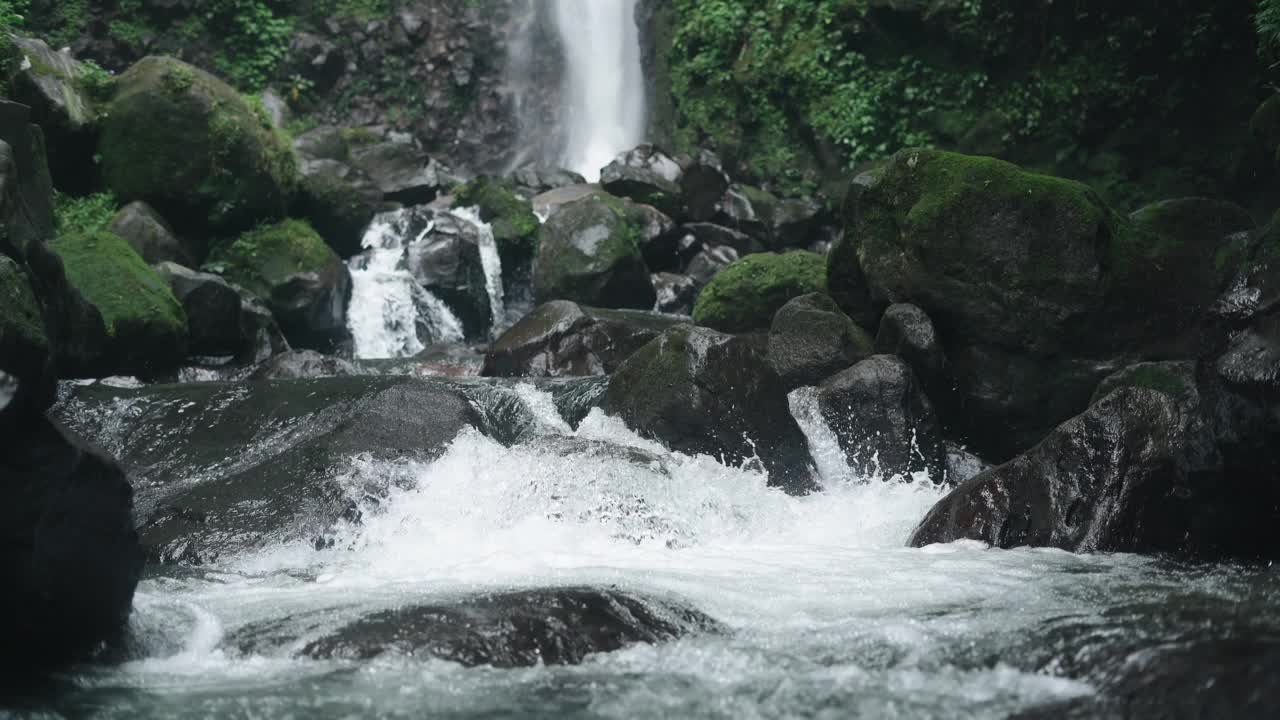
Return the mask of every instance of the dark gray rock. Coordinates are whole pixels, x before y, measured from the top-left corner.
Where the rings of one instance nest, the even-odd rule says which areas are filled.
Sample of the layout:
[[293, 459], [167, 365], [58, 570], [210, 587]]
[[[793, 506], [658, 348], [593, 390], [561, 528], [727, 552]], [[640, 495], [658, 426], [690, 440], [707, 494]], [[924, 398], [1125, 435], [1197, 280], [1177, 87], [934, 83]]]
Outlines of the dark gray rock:
[[384, 200], [411, 205], [426, 204], [448, 191], [459, 179], [452, 171], [409, 142], [382, 141], [350, 149], [349, 164], [364, 173], [382, 193]]
[[814, 488], [806, 439], [790, 414], [785, 388], [763, 353], [752, 340], [682, 324], [663, 333], [627, 359], [612, 376], [602, 406], [606, 412], [618, 416], [639, 433], [660, 440], [676, 451], [707, 454], [737, 465], [759, 458], [769, 475], [769, 483], [793, 493], [805, 493]]
[[540, 306], [523, 318], [494, 342], [486, 354], [482, 375], [504, 377], [547, 377], [611, 374], [633, 353], [681, 320], [650, 312], [626, 310], [609, 310], [583, 307], [569, 301], [554, 301]]
[[188, 347], [191, 354], [209, 356], [235, 355], [245, 352], [246, 339], [242, 333], [241, 309], [242, 301], [240, 293], [219, 276], [195, 271], [171, 262], [161, 262], [153, 268], [166, 281], [186, 313], [189, 328]]
[[461, 321], [468, 338], [486, 337], [494, 321], [494, 313], [488, 293], [481, 251], [480, 229], [474, 224], [449, 212], [433, 213], [430, 230], [409, 244], [406, 255], [408, 269], [423, 287], [444, 301]]
[[809, 385], [814, 385], [870, 356], [873, 350], [871, 338], [848, 318], [827, 295], [819, 293], [800, 296], [789, 301], [775, 314], [769, 334], [769, 361], [788, 389]]
[[695, 222], [704, 222], [714, 217], [720, 202], [730, 185], [729, 178], [722, 168], [720, 161], [714, 154], [704, 150], [691, 162], [685, 165], [679, 179], [683, 205], [684, 217]]
[[314, 658], [368, 659], [386, 654], [439, 658], [471, 667], [485, 665], [501, 668], [577, 664], [593, 653], [614, 651], [638, 643], [659, 643], [694, 632], [717, 631], [720, 625], [698, 611], [666, 601], [646, 598], [618, 591], [589, 588], [555, 588], [475, 596], [452, 602], [406, 607], [374, 613], [305, 646], [300, 654]]
[[561, 299], [599, 307], [645, 309], [653, 308], [656, 298], [649, 272], [637, 242], [642, 230], [622, 201], [599, 194], [593, 194], [562, 206], [542, 227], [541, 239], [534, 267], [533, 286], [535, 301], [542, 302]]
[[892, 305], [884, 312], [875, 341], [875, 353], [897, 355], [904, 360], [931, 393], [940, 389], [944, 383], [947, 366], [945, 354], [932, 322], [924, 311], [913, 305], [902, 303]]
[[308, 220], [315, 230], [340, 257], [348, 258], [360, 252], [364, 232], [375, 215], [389, 206], [383, 199], [383, 191], [365, 173], [337, 160], [318, 159], [302, 163], [302, 178], [293, 203], [295, 214]]
[[124, 239], [148, 264], [170, 262], [189, 267], [196, 265], [202, 258], [203, 253], [200, 248], [186, 246], [178, 239], [169, 225], [156, 211], [144, 202], [135, 201], [122, 208], [113, 218], [107, 229]]
[[300, 540], [326, 545], [326, 534], [339, 520], [359, 520], [355, 500], [385, 492], [385, 478], [345, 478], [356, 455], [388, 460], [436, 458], [464, 427], [485, 428], [473, 405], [451, 385], [402, 378], [342, 377], [326, 379], [157, 386], [134, 390], [97, 386], [75, 388], [53, 411], [78, 432], [112, 450], [131, 475], [137, 487], [141, 542], [155, 561], [197, 564], [229, 555]]
[[87, 67], [67, 52], [52, 49], [43, 40], [13, 36], [13, 46], [19, 54], [15, 61], [15, 73], [7, 93], [12, 99], [32, 107], [32, 119], [44, 132], [51, 174], [63, 192], [88, 192], [93, 188], [96, 172], [92, 159], [97, 138], [97, 105], [85, 90], [83, 79], [88, 73]]
[[569, 186], [586, 184], [585, 178], [577, 173], [568, 170], [538, 165], [525, 165], [513, 172], [511, 176], [517, 185], [525, 192], [526, 196], [531, 198], [555, 189]]
[[819, 386], [818, 397], [819, 409], [825, 421], [837, 437], [849, 466], [861, 475], [885, 477], [924, 472], [937, 484], [945, 478], [946, 450], [939, 424], [929, 401], [911, 369], [896, 356], [875, 355], [828, 379]]
[[682, 170], [674, 160], [659, 149], [651, 145], [641, 145], [621, 154], [601, 171], [601, 186], [608, 192], [618, 197], [628, 198], [638, 203], [652, 206], [672, 217], [682, 216], [681, 178]]
[[235, 362], [241, 365], [253, 365], [264, 362], [273, 356], [291, 350], [290, 346], [269, 308], [260, 300], [246, 293], [242, 293], [240, 311], [240, 335], [244, 342], [240, 352], [235, 358]]
[[712, 220], [717, 224], [736, 230], [750, 236], [766, 248], [773, 247], [771, 232], [774, 211], [777, 201], [771, 194], [757, 188], [735, 184], [724, 194]]
[[785, 199], [778, 202], [772, 219], [771, 232], [774, 248], [807, 248], [814, 242], [823, 238], [823, 226], [833, 221], [825, 207], [813, 199]]
[[654, 274], [652, 278], [657, 296], [657, 310], [664, 313], [683, 315], [687, 316], [691, 313], [699, 288], [697, 282], [692, 278], [686, 275], [662, 272]]
[[722, 270], [740, 259], [739, 253], [734, 248], [721, 246], [723, 247], [708, 247], [697, 253], [690, 261], [685, 270], [685, 274], [694, 280], [699, 288], [703, 287]]

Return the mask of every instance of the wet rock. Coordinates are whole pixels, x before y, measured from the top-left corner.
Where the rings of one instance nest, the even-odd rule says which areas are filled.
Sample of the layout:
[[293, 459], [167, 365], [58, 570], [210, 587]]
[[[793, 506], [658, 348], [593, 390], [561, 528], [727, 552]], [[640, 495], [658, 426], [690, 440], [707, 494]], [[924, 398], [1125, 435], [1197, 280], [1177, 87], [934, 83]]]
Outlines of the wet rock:
[[931, 320], [925, 312], [914, 305], [899, 303], [887, 308], [881, 320], [879, 330], [875, 340], [875, 353], [896, 355], [904, 360], [931, 393], [940, 390], [945, 382], [946, 357]]
[[888, 477], [924, 472], [935, 482], [943, 482], [946, 465], [946, 448], [933, 408], [911, 369], [899, 357], [875, 355], [828, 379], [819, 386], [818, 397], [819, 409], [825, 421], [837, 437], [850, 468], [867, 477]]
[[302, 177], [294, 203], [298, 215], [307, 219], [316, 231], [340, 257], [348, 258], [360, 252], [364, 232], [374, 216], [389, 205], [382, 199], [382, 190], [363, 172], [336, 160], [321, 159], [303, 163]]
[[342, 348], [350, 339], [346, 324], [346, 312], [352, 290], [349, 269], [307, 223], [299, 220], [289, 220], [272, 226], [264, 226], [243, 235], [233, 243], [215, 248], [209, 266], [218, 269], [226, 279], [262, 299], [269, 307], [291, 345], [300, 348], [331, 352]]
[[731, 228], [750, 236], [767, 249], [773, 247], [771, 234], [771, 228], [775, 206], [777, 201], [772, 195], [758, 188], [734, 184], [724, 195], [712, 220], [719, 225]]
[[241, 293], [240, 316], [240, 335], [244, 342], [234, 360], [238, 365], [253, 365], [264, 362], [273, 356], [291, 350], [290, 346], [269, 308], [259, 299], [247, 293]]
[[740, 256], [757, 253], [765, 252], [768, 248], [757, 239], [745, 233], [712, 223], [692, 223], [682, 226], [684, 230], [693, 235], [699, 244], [704, 248], [729, 247], [736, 251]]
[[654, 274], [652, 278], [657, 296], [657, 310], [664, 313], [683, 315], [690, 315], [699, 290], [699, 286], [696, 280], [690, 276], [664, 272]]
[[502, 668], [580, 664], [590, 654], [618, 650], [637, 643], [659, 643], [694, 632], [716, 631], [718, 623], [700, 612], [672, 603], [611, 590], [584, 588], [557, 588], [475, 596], [452, 602], [406, 607], [372, 614], [304, 647], [301, 654], [313, 658], [370, 659], [387, 653], [444, 659], [470, 667], [485, 665]]
[[199, 262], [200, 249], [187, 247], [176, 236], [165, 220], [152, 208], [144, 202], [137, 201], [127, 205], [116, 213], [108, 227], [109, 231], [124, 239], [147, 263], [153, 265], [164, 262], [170, 262], [189, 267]]
[[980, 458], [961, 447], [952, 443], [946, 443], [946, 464], [945, 483], [953, 487], [993, 468], [993, 466]]
[[621, 154], [601, 171], [601, 186], [612, 195], [630, 199], [638, 203], [653, 206], [671, 217], [680, 217], [682, 213], [682, 202], [680, 181], [682, 173], [680, 166], [670, 157], [652, 145], [642, 145]]
[[453, 213], [435, 213], [430, 230], [407, 246], [406, 258], [408, 269], [423, 287], [444, 301], [460, 320], [467, 336], [471, 338], [486, 337], [494, 321], [494, 311], [488, 293], [485, 271], [481, 254], [481, 231], [475, 224]]
[[585, 178], [578, 173], [563, 169], [538, 165], [525, 165], [513, 172], [511, 176], [514, 182], [530, 197], [563, 187], [586, 184]]
[[731, 247], [708, 247], [698, 252], [689, 262], [684, 273], [694, 280], [699, 289], [707, 285], [717, 275], [726, 268], [739, 260], [740, 254]]
[[627, 359], [612, 376], [602, 406], [606, 412], [618, 416], [639, 433], [660, 440], [676, 451], [707, 454], [738, 465], [758, 458], [769, 475], [769, 483], [799, 494], [814, 488], [805, 438], [790, 414], [785, 388], [763, 353], [751, 340], [683, 324], [663, 333]]
[[771, 231], [774, 246], [780, 248], [796, 248], [805, 249], [822, 237], [822, 227], [829, 219], [826, 209], [814, 199], [789, 199], [778, 202], [772, 218]]
[[804, 250], [782, 254], [765, 253], [746, 256], [718, 273], [701, 291], [694, 308], [693, 316], [696, 323], [725, 332], [743, 332], [767, 328], [778, 310], [790, 300], [802, 295], [823, 291], [825, 284], [826, 265], [821, 257]]
[[685, 166], [679, 178], [683, 208], [683, 217], [694, 222], [705, 222], [714, 217], [721, 200], [729, 188], [730, 180], [723, 170], [719, 159], [708, 151], [702, 151], [697, 158]]
[[241, 326], [241, 295], [219, 276], [207, 273], [200, 273], [170, 262], [162, 262], [154, 268], [171, 289], [187, 316], [189, 328], [189, 353], [196, 355], [214, 356], [233, 355], [242, 352], [245, 344]]
[[285, 351], [275, 356], [254, 371], [249, 378], [253, 380], [285, 380], [360, 375], [361, 371], [351, 362], [335, 356], [323, 355], [311, 350]]
[[123, 470], [103, 454], [79, 442], [41, 414], [33, 414], [7, 431], [0, 453], [0, 477], [4, 478], [3, 500], [0, 504], [0, 521], [6, 541], [0, 545], [0, 577], [6, 590], [0, 596], [0, 632], [8, 639], [0, 648], [0, 666], [7, 675], [40, 673], [84, 659], [103, 642], [117, 637], [127, 621], [144, 560], [133, 520], [133, 491]]
[[633, 353], [677, 323], [679, 319], [642, 311], [598, 309], [580, 306], [568, 301], [554, 301], [540, 306], [522, 319], [495, 341], [486, 354], [482, 375], [504, 377], [543, 377], [600, 375], [612, 373]]
[[1166, 552], [1206, 556], [1274, 557], [1280, 550], [1280, 537], [1276, 533], [1280, 496], [1275, 487], [1275, 440], [1267, 410], [1253, 398], [1237, 395], [1199, 377], [1192, 363], [1140, 363], [1106, 379], [1088, 410], [1061, 425], [1035, 447], [1011, 461], [966, 481], [932, 509], [911, 539], [914, 546], [971, 537], [1002, 547], [1049, 546], [1075, 551]]
[[410, 143], [383, 141], [350, 149], [350, 164], [368, 176], [383, 194], [384, 200], [410, 205], [426, 204], [448, 191], [458, 180], [451, 170]]
[[828, 296], [819, 292], [798, 297], [786, 303], [774, 316], [768, 339], [769, 361], [788, 390], [803, 386], [814, 385], [872, 355], [872, 339], [846, 316]]
[[230, 555], [296, 541], [324, 543], [326, 534], [340, 519], [357, 520], [356, 499], [386, 491], [386, 478], [353, 474], [352, 458], [360, 455], [383, 460], [432, 460], [466, 427], [484, 428], [481, 418], [462, 393], [445, 384], [399, 378], [339, 377], [325, 379], [156, 386], [134, 390], [97, 386], [76, 388], [52, 411], [81, 434], [112, 450], [133, 478], [137, 489], [141, 539], [150, 557], [161, 562], [203, 563]]
[[600, 194], [593, 194], [562, 206], [542, 227], [541, 240], [534, 270], [533, 285], [535, 299], [539, 302], [562, 299], [599, 307], [651, 309], [657, 297], [637, 241], [642, 230], [622, 201]]
[[121, 201], [144, 200], [170, 221], [179, 232], [197, 237], [229, 235], [284, 216], [297, 175], [296, 161], [289, 147], [232, 87], [205, 71], [170, 57], [153, 56], [142, 59], [117, 79], [117, 90], [103, 121], [99, 149], [105, 186]]
[[549, 219], [567, 205], [583, 198], [601, 193], [598, 185], [581, 184], [562, 187], [548, 191], [534, 197], [531, 201], [535, 214], [541, 217], [544, 221]]

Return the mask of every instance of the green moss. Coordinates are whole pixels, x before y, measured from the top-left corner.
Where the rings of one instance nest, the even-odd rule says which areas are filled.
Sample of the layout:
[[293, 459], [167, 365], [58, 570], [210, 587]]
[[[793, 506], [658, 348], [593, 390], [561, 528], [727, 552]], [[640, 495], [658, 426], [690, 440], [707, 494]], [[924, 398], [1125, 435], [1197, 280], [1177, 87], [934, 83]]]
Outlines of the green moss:
[[1187, 363], [1143, 363], [1128, 367], [1106, 378], [1099, 385], [1091, 401], [1095, 403], [1119, 388], [1132, 387], [1151, 390], [1178, 398], [1184, 398], [1194, 391], [1192, 370]]
[[123, 239], [105, 230], [61, 233], [50, 245], [62, 260], [69, 280], [102, 315], [109, 336], [116, 336], [124, 326], [156, 328], [175, 335], [186, 335], [186, 318], [182, 308], [166, 284]]
[[366, 128], [359, 127], [355, 128], [345, 128], [341, 129], [340, 134], [342, 141], [347, 145], [348, 149], [356, 149], [375, 144], [382, 141], [381, 136]]
[[698, 296], [693, 312], [694, 321], [698, 324], [726, 332], [741, 332], [769, 328], [775, 312], [788, 301], [798, 296], [826, 290], [826, 261], [820, 256], [803, 250], [782, 254], [763, 253], [746, 256], [718, 273]]
[[105, 119], [99, 148], [106, 185], [124, 202], [142, 198], [195, 233], [237, 232], [262, 220], [282, 217], [288, 196], [297, 181], [297, 164], [289, 141], [235, 91], [214, 76], [170, 58], [152, 57], [143, 59], [118, 79], [118, 90]]
[[22, 268], [7, 256], [0, 255], [0, 347], [9, 348], [16, 346], [31, 349], [47, 354], [49, 347], [41, 307]]
[[341, 260], [306, 221], [290, 219], [274, 225], [260, 227], [244, 234], [232, 243], [216, 247], [206, 268], [221, 273], [233, 282], [264, 298], [270, 298], [272, 288], [283, 283], [295, 274], [308, 272], [321, 273]]
[[482, 176], [460, 187], [456, 192], [456, 203], [463, 207], [478, 207], [481, 217], [492, 225], [496, 239], [500, 246], [504, 243], [513, 243], [525, 246], [532, 252], [540, 225], [529, 201], [516, 193], [511, 181], [487, 176]]

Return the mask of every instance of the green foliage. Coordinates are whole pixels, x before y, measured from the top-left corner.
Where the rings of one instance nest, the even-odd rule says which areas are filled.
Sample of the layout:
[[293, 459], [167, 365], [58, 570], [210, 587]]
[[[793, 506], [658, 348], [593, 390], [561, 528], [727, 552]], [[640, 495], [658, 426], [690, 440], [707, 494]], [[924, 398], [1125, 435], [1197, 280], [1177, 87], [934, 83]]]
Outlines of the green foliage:
[[54, 199], [55, 223], [59, 233], [90, 233], [105, 229], [117, 211], [119, 206], [114, 196], [110, 192], [98, 193], [82, 197], [77, 197], [55, 192]]
[[265, 1], [259, 0], [213, 0], [206, 15], [209, 31], [226, 33], [224, 48], [214, 59], [215, 69], [237, 86], [247, 90], [257, 90], [266, 85], [287, 55], [289, 39], [293, 32], [293, 19], [276, 15]]
[[93, 102], [101, 104], [108, 103], [114, 94], [116, 84], [115, 77], [92, 60], [86, 60], [82, 62], [83, 72], [77, 79], [77, 83]]
[[457, 205], [463, 207], [478, 207], [482, 219], [491, 224], [500, 249], [504, 243], [516, 243], [528, 246], [532, 249], [540, 225], [529, 201], [517, 194], [511, 182], [483, 175], [455, 190]]
[[103, 229], [61, 231], [50, 245], [63, 261], [68, 279], [102, 315], [109, 337], [140, 328], [164, 331], [176, 336], [186, 335], [186, 315], [168, 286], [122, 238]]
[[1258, 9], [1254, 19], [1259, 38], [1259, 49], [1265, 59], [1273, 63], [1280, 63], [1280, 0], [1259, 0]]
[[91, 4], [86, 0], [27, 0], [24, 4], [28, 9], [25, 15], [24, 31], [42, 39], [55, 49], [70, 45], [84, 33], [89, 23]]
[[0, 32], [14, 32], [22, 28], [29, 5], [28, 0], [0, 0]]
[[821, 256], [803, 250], [782, 254], [764, 253], [748, 255], [717, 274], [698, 296], [693, 312], [694, 323], [726, 332], [745, 332], [769, 327], [777, 310], [794, 297], [826, 290], [826, 262]]
[[393, 0], [320, 0], [313, 4], [313, 14], [316, 19], [322, 20], [330, 18], [350, 18], [363, 22], [386, 17], [394, 10], [397, 3]]

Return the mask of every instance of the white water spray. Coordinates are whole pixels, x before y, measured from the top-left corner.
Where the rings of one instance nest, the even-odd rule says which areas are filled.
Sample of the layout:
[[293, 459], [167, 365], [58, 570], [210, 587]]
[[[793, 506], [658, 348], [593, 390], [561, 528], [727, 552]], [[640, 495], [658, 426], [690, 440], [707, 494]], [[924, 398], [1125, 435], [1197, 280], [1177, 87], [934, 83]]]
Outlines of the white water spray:
[[566, 147], [561, 163], [592, 181], [599, 180], [600, 170], [620, 153], [642, 142], [646, 125], [644, 91], [640, 54], [639, 33], [635, 18], [636, 0], [557, 0], [554, 4], [554, 14], [564, 53], [565, 67], [563, 94]]

